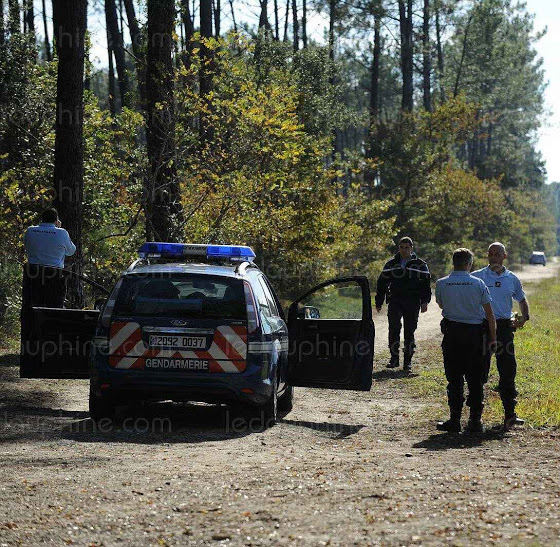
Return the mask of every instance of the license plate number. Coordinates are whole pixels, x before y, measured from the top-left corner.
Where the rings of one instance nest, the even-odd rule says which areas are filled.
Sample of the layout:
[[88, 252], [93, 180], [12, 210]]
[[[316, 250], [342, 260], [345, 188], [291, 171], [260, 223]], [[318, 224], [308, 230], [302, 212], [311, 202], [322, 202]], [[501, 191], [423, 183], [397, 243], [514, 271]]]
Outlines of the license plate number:
[[173, 335], [150, 335], [149, 340], [149, 345], [153, 347], [162, 347], [188, 349], [203, 349], [206, 345], [206, 338], [197, 336], [187, 336], [183, 335], [179, 336]]

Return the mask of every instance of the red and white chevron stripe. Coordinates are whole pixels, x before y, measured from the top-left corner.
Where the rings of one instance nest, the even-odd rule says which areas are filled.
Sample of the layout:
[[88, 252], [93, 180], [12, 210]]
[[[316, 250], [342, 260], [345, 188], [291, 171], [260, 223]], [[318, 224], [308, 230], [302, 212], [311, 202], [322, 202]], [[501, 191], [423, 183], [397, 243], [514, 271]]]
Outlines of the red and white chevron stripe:
[[247, 330], [245, 326], [239, 326], [221, 325], [215, 329], [212, 342], [208, 350], [184, 350], [149, 348], [142, 339], [141, 325], [134, 322], [115, 322], [111, 324], [109, 344], [109, 364], [112, 368], [142, 370], [146, 368], [146, 358], [153, 358], [196, 359], [209, 361], [209, 372], [218, 373], [239, 373], [244, 371], [246, 367], [247, 351]]

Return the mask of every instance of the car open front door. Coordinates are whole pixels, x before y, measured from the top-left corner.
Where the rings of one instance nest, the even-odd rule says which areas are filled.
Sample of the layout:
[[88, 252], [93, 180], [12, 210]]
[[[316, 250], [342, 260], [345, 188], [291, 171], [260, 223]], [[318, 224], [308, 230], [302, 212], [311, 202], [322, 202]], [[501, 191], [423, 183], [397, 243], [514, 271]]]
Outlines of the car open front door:
[[372, 315], [371, 297], [368, 279], [363, 276], [354, 276], [327, 281], [307, 292], [291, 305], [288, 313], [289, 349], [288, 383], [295, 386], [369, 391], [371, 387], [375, 330]]
[[89, 378], [88, 360], [100, 310], [60, 309], [35, 307], [30, 309], [30, 328], [26, 339], [22, 339], [20, 362], [20, 377], [25, 378]]

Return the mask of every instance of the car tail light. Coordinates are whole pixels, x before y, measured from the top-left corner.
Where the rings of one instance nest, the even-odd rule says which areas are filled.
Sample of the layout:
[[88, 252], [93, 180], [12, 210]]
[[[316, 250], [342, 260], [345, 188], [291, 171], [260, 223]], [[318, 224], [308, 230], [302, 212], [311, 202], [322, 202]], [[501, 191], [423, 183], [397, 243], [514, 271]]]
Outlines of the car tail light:
[[119, 290], [122, 284], [122, 277], [115, 286], [104, 307], [101, 316], [101, 325], [106, 328], [109, 328], [113, 311], [118, 293]]
[[247, 329], [249, 335], [255, 332], [259, 326], [259, 323], [256, 305], [252, 289], [250, 285], [247, 281], [244, 281], [244, 288], [246, 304], [248, 322]]

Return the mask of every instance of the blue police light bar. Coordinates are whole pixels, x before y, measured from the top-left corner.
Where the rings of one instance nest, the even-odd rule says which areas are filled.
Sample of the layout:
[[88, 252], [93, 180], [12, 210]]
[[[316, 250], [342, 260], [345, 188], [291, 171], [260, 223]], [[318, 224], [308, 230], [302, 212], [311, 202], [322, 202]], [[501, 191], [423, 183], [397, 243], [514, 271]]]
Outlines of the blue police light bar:
[[243, 260], [252, 261], [256, 256], [254, 252], [250, 247], [244, 246], [214, 245], [173, 243], [159, 242], [146, 242], [139, 248], [139, 256], [142, 258], [170, 258], [193, 257], [204, 257], [209, 260], [214, 259], [235, 260], [239, 261]]

